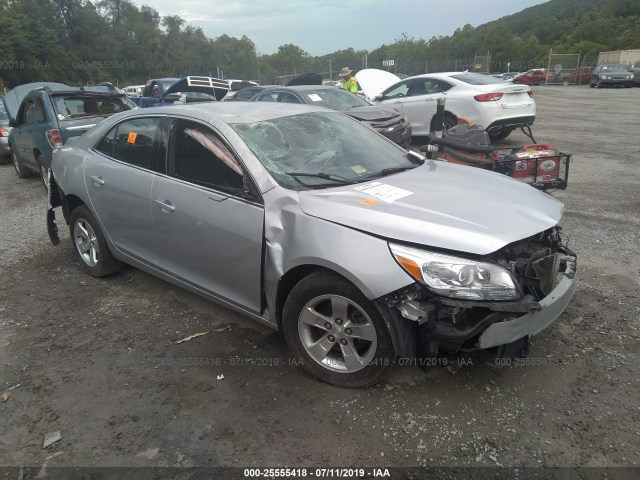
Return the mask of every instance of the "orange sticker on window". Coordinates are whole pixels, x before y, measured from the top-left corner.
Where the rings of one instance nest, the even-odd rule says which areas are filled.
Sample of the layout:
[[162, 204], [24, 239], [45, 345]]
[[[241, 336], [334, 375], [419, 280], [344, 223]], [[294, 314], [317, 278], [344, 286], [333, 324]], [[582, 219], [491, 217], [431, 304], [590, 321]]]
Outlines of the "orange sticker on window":
[[137, 136], [137, 133], [131, 132], [130, 132], [127, 139], [127, 143], [132, 144], [134, 144], [136, 140]]
[[371, 206], [379, 203], [379, 200], [375, 199], [363, 199], [365, 200], [361, 200], [358, 202], [364, 205]]

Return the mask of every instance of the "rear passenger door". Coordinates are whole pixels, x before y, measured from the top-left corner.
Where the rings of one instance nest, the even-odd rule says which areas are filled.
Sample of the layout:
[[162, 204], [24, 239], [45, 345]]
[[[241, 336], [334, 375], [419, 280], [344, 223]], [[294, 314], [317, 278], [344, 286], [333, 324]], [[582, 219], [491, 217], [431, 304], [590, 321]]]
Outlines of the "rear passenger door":
[[209, 126], [186, 120], [174, 120], [170, 130], [166, 175], [158, 175], [153, 185], [151, 201], [158, 256], [158, 268], [187, 284], [255, 313], [261, 310], [261, 292], [264, 209], [258, 192], [230, 145]]
[[150, 201], [152, 186], [158, 167], [158, 157], [163, 156], [166, 149], [166, 142], [163, 138], [161, 123], [167, 121], [161, 117], [143, 117], [123, 121], [110, 129], [98, 143], [85, 157], [85, 183], [92, 207], [105, 232], [117, 250], [139, 261], [154, 263], [156, 259]]

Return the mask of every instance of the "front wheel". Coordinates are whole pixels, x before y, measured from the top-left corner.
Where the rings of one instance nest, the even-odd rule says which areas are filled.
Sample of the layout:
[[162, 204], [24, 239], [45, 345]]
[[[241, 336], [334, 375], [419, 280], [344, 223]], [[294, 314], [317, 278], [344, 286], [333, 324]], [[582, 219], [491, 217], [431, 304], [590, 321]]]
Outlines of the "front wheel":
[[83, 269], [92, 276], [99, 277], [107, 276], [117, 272], [122, 268], [122, 264], [114, 258], [109, 249], [105, 239], [100, 229], [96, 219], [86, 206], [80, 206], [72, 211], [69, 225], [71, 238], [77, 258], [78, 258]]
[[302, 359], [306, 370], [321, 380], [334, 385], [348, 387], [364, 387], [372, 385], [380, 381], [392, 365], [395, 355], [390, 333], [377, 307], [353, 285], [342, 277], [326, 272], [314, 272], [306, 277], [293, 288], [285, 303], [283, 314], [283, 332], [288, 345], [294, 355]]

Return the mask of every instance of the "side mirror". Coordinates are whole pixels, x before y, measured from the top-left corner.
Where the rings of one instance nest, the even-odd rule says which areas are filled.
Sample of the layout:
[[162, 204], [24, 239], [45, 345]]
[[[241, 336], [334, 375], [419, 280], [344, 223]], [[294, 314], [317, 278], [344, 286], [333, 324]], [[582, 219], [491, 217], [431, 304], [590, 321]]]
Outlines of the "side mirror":
[[384, 95], [382, 94], [377, 94], [379, 95], [375, 95], [373, 98], [374, 101], [379, 101], [383, 99], [384, 97]]

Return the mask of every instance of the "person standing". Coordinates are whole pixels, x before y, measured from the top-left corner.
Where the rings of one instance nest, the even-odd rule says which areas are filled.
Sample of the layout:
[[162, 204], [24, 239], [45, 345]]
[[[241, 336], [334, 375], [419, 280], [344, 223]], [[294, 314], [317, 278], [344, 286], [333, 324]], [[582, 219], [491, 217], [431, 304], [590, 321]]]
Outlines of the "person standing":
[[339, 75], [339, 76], [344, 78], [344, 82], [342, 88], [352, 93], [356, 94], [359, 89], [357, 81], [352, 74], [352, 70], [347, 67], [343, 67]]

